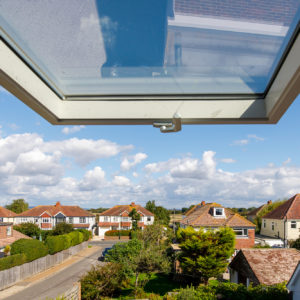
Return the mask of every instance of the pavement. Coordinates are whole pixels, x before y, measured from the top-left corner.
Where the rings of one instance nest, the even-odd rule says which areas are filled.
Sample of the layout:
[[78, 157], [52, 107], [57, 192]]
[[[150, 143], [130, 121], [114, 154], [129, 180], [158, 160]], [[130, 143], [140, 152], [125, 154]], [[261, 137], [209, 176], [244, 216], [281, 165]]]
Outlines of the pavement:
[[63, 294], [67, 290], [72, 287], [74, 283], [78, 281], [82, 276], [85, 273], [90, 269], [92, 265], [104, 264], [98, 260], [102, 255], [103, 250], [106, 248], [111, 248], [115, 242], [111, 241], [93, 240], [89, 242], [90, 248], [86, 248], [66, 260], [60, 264], [17, 283], [13, 286], [1, 291], [0, 292], [0, 300], [35, 300], [54, 299], [58, 296]]

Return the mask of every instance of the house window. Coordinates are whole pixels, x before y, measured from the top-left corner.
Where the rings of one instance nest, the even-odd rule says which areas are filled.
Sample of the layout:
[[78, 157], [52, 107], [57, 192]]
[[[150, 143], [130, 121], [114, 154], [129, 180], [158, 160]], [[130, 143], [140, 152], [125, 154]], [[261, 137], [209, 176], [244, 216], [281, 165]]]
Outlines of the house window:
[[80, 218], [79, 222], [82, 223], [86, 223], [86, 217], [80, 217]]
[[117, 222], [118, 221], [118, 217], [113, 217], [113, 221]]
[[21, 218], [21, 222], [27, 222], [27, 218]]
[[214, 208], [214, 216], [217, 217], [221, 217], [225, 216], [224, 212], [224, 208]]
[[69, 217], [69, 223], [72, 224], [73, 224], [73, 217]]
[[298, 228], [297, 227], [296, 221], [291, 221], [291, 228], [296, 229], [294, 228]]
[[273, 221], [271, 225], [273, 232], [274, 230], [274, 222]]
[[11, 236], [11, 232], [12, 234], [11, 230], [11, 226], [7, 226], [9, 227], [6, 227], [6, 232], [7, 236]]
[[242, 228], [236, 228], [238, 229], [234, 229], [235, 235], [240, 237], [241, 236], [248, 236], [248, 229]]
[[263, 220], [263, 227], [266, 228], [266, 220]]
[[112, 226], [112, 230], [118, 230], [118, 227], [116, 226]]
[[50, 223], [50, 218], [42, 218], [42, 223]]
[[108, 216], [104, 216], [104, 221], [107, 221], [105, 222], [109, 221]]
[[1, 217], [0, 220], [0, 222], [3, 222], [3, 217]]
[[38, 223], [39, 219], [40, 218], [36, 218], [34, 219], [35, 223]]
[[122, 220], [125, 221], [129, 221], [129, 218], [127, 217], [123, 217]]
[[147, 217], [147, 221], [150, 222], [151, 221], [151, 217]]

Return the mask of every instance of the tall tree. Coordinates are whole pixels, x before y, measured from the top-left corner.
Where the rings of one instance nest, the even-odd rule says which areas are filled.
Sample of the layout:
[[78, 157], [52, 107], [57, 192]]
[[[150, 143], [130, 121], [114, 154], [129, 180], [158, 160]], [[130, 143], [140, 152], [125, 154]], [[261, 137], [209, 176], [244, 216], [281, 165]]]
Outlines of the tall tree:
[[133, 230], [137, 230], [138, 228], [138, 222], [141, 218], [140, 214], [139, 214], [135, 208], [133, 208], [129, 214], [129, 218], [130, 216], [132, 220], [132, 226]]
[[6, 205], [5, 208], [6, 208], [16, 213], [21, 213], [27, 210], [28, 210], [29, 205], [28, 204], [24, 199], [14, 199], [11, 204]]
[[152, 200], [147, 202], [145, 208], [151, 212], [155, 215], [155, 222], [161, 224], [168, 226], [170, 222], [170, 212], [165, 208], [161, 206], [156, 206], [155, 201], [156, 200]]
[[200, 278], [203, 283], [207, 284], [209, 278], [214, 277], [224, 272], [228, 264], [228, 260], [234, 251], [235, 234], [231, 228], [222, 228], [217, 231], [209, 231], [205, 232], [202, 228], [198, 232], [191, 227], [184, 229], [179, 229], [177, 233], [177, 237], [180, 244], [181, 252], [179, 256], [180, 265], [185, 274], [189, 274], [196, 279]]

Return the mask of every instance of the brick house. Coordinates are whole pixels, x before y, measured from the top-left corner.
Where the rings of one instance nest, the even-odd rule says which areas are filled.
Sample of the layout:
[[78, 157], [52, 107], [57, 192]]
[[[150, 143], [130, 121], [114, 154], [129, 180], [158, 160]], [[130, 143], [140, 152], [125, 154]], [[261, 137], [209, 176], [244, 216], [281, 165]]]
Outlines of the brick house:
[[127, 230], [132, 228], [132, 221], [128, 214], [135, 208], [140, 215], [141, 219], [138, 223], [138, 226], [143, 229], [146, 225], [152, 225], [154, 222], [154, 215], [149, 211], [143, 207], [132, 202], [130, 205], [117, 205], [105, 211], [99, 215], [98, 232], [98, 236], [104, 237], [106, 231], [111, 230], [120, 230], [122, 229]]
[[297, 240], [300, 236], [300, 194], [296, 194], [296, 195], [289, 199], [272, 211], [268, 213], [262, 217], [262, 222], [260, 234], [265, 236], [282, 238], [281, 239], [285, 242], [289, 240]]
[[241, 283], [247, 286], [251, 283], [254, 285], [264, 284], [265, 285], [272, 285], [286, 281], [289, 281], [300, 259], [300, 252], [295, 249], [271, 249], [266, 248], [264, 249], [241, 249], [233, 259], [229, 265], [230, 277], [230, 281], [236, 283]]
[[254, 246], [255, 240], [255, 225], [245, 218], [229, 209], [223, 207], [219, 204], [215, 203], [205, 203], [204, 201], [200, 202], [202, 203], [195, 206], [185, 214], [185, 218], [180, 222], [180, 226], [183, 228], [190, 226], [196, 229], [204, 228], [204, 230], [212, 230], [217, 229], [221, 227], [229, 227], [233, 229], [236, 235], [235, 248], [237, 249], [246, 248], [250, 248]]
[[3, 222], [14, 222], [14, 217], [18, 215], [12, 211], [9, 210], [5, 208], [0, 206], [0, 223]]
[[37, 206], [31, 209], [19, 214], [15, 216], [14, 224], [19, 224], [29, 222], [36, 224], [43, 230], [50, 230], [54, 228], [56, 224], [63, 222], [67, 223], [72, 224], [75, 229], [84, 228], [82, 229], [92, 230], [93, 225], [95, 225], [95, 216], [91, 213], [83, 209], [78, 206], [65, 206], [60, 204], [58, 201], [55, 205], [43, 205]]
[[18, 240], [22, 238], [30, 239], [31, 238], [13, 229], [13, 223], [11, 222], [0, 222], [0, 257], [2, 257], [3, 252], [6, 245], [9, 245]]

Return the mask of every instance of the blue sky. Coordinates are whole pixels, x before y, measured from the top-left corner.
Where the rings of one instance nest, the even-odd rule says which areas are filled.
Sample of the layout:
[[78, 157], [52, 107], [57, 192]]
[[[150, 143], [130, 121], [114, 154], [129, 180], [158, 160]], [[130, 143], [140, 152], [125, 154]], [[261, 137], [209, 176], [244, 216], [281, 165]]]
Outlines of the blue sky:
[[0, 97], [0, 205], [4, 205], [17, 198], [24, 198], [32, 206], [40, 204], [54, 204], [57, 200], [66, 205], [76, 204], [86, 208], [109, 207], [118, 204], [125, 204], [133, 201], [143, 205], [150, 199], [166, 207], [179, 208], [203, 201], [214, 201], [227, 206], [243, 207], [256, 206], [267, 201], [289, 197], [300, 191], [300, 141], [299, 137], [300, 119], [300, 95], [294, 102], [277, 125], [187, 125], [178, 133], [163, 134], [157, 129], [150, 126], [53, 126], [46, 121], [1, 87]]

